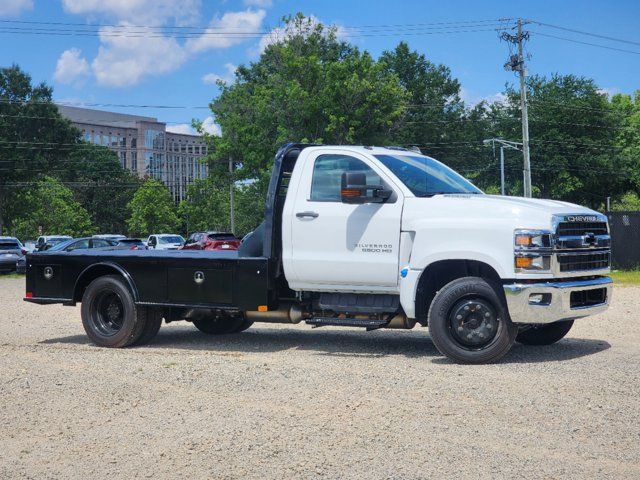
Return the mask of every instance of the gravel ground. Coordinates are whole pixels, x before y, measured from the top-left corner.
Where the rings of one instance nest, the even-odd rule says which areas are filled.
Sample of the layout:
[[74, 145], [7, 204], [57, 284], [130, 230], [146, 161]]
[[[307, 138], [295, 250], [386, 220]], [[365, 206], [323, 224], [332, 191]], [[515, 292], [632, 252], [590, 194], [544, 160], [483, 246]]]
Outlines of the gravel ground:
[[42, 307], [21, 302], [24, 281], [0, 277], [0, 478], [365, 478], [635, 478], [640, 475], [640, 288], [616, 288], [613, 307], [604, 315], [578, 321], [566, 339], [551, 347], [515, 346], [500, 365], [458, 366], [440, 357], [424, 329], [367, 332], [351, 329], [258, 325], [239, 335], [209, 338], [184, 321], [165, 326], [150, 346], [119, 350], [101, 349], [89, 343], [81, 326], [79, 309], [59, 306]]

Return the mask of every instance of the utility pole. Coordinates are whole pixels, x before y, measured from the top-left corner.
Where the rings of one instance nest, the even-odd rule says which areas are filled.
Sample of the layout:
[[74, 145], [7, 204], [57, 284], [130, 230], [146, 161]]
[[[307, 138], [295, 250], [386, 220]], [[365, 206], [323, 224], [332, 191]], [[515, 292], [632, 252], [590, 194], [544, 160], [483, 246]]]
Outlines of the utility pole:
[[232, 157], [229, 157], [229, 162], [230, 184], [230, 225], [231, 233], [235, 235], [235, 200], [234, 179], [233, 175], [234, 171], [233, 161]]
[[524, 22], [520, 18], [517, 21], [517, 35], [512, 35], [506, 32], [501, 33], [501, 38], [510, 43], [517, 45], [517, 54], [512, 54], [506, 64], [504, 69], [518, 72], [520, 83], [520, 98], [521, 102], [523, 158], [524, 162], [523, 172], [524, 190], [524, 197], [532, 197], [531, 173], [529, 139], [528, 114], [528, 106], [526, 92], [526, 68], [524, 59], [523, 46], [524, 41], [529, 40], [529, 32], [523, 32], [522, 27]]
[[495, 158], [495, 151], [496, 143], [500, 145], [500, 160], [501, 182], [501, 195], [505, 196], [505, 165], [504, 148], [513, 149], [518, 151], [522, 151], [521, 149], [522, 143], [509, 141], [498, 138], [484, 139], [483, 142], [486, 145], [491, 144], [494, 152], [494, 160]]

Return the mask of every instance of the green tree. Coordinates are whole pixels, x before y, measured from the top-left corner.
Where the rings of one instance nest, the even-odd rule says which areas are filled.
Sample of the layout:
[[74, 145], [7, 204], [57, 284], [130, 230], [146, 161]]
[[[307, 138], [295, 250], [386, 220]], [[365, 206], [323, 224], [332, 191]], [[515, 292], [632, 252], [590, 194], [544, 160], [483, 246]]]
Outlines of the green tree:
[[[237, 68], [235, 83], [229, 85], [221, 84], [222, 92], [211, 104], [211, 108], [222, 129], [222, 136], [213, 140], [213, 159], [225, 161], [231, 158], [236, 166], [236, 179], [258, 178], [270, 168], [274, 153], [283, 143], [301, 141], [332, 143], [384, 144], [392, 140], [409, 97], [395, 75], [365, 52], [337, 39], [335, 28], [328, 28], [299, 14], [286, 20], [285, 39], [267, 47], [257, 62]], [[223, 165], [212, 163], [213, 176], [223, 171]]]
[[[556, 75], [546, 78], [540, 75], [527, 78], [531, 146], [532, 180], [535, 195], [544, 198], [560, 199], [600, 208], [607, 196], [621, 195], [629, 189], [629, 173], [633, 168], [633, 162], [615, 146], [621, 117], [615, 113], [606, 94], [601, 91], [593, 80], [572, 75]], [[520, 92], [510, 87], [506, 90], [506, 102], [492, 105], [485, 110], [486, 136], [497, 136], [518, 142], [521, 138], [520, 109]], [[512, 193], [521, 194], [522, 168], [522, 158], [519, 154], [507, 162], [508, 185], [517, 187]]]
[[138, 189], [129, 204], [129, 208], [131, 215], [127, 222], [130, 233], [134, 235], [140, 235], [158, 233], [171, 233], [177, 231], [180, 223], [177, 215], [176, 208], [169, 191], [160, 181], [153, 179], [146, 180]]
[[633, 192], [627, 192], [618, 199], [612, 203], [611, 208], [614, 211], [640, 211], [640, 194]]
[[95, 228], [92, 224], [89, 214], [74, 198], [73, 192], [62, 184], [56, 179], [45, 175], [43, 178], [30, 187], [22, 190], [15, 197], [15, 205], [20, 208], [14, 211], [15, 216], [12, 223], [12, 229], [15, 235], [24, 238], [34, 238], [41, 234], [52, 234], [78, 236], [88, 235], [95, 232]]
[[615, 141], [616, 145], [619, 150], [619, 155], [627, 159], [630, 164], [629, 169], [629, 179], [635, 192], [640, 195], [640, 89], [633, 95], [617, 94], [612, 97], [611, 104], [616, 116], [619, 120], [620, 124], [617, 137]]
[[128, 205], [142, 182], [140, 178], [129, 170], [122, 168], [116, 153], [105, 147], [87, 144], [82, 144], [70, 153], [65, 163], [65, 169], [57, 175], [65, 181], [69, 182], [76, 198], [89, 213], [99, 232], [104, 233], [121, 233], [127, 231], [127, 219], [129, 215]]
[[[220, 231], [231, 231], [230, 218], [229, 185], [224, 183], [216, 182], [212, 176], [206, 179], [197, 180], [188, 188], [186, 199], [181, 202], [179, 208], [179, 216], [183, 220], [186, 232], [215, 230]], [[264, 210], [265, 194], [268, 183], [268, 177], [263, 177], [257, 181], [235, 187], [235, 234], [240, 237], [256, 228], [264, 218]]]
[[43, 83], [33, 86], [29, 75], [22, 71], [18, 66], [14, 66], [0, 69], [0, 234], [7, 221], [7, 213], [9, 208], [15, 201], [22, 184], [45, 174], [55, 175], [65, 157], [79, 141], [79, 131], [72, 126], [70, 122], [61, 117], [56, 106], [52, 101], [52, 90]]
[[394, 50], [384, 51], [379, 60], [387, 71], [396, 75], [410, 97], [402, 118], [402, 126], [394, 136], [394, 144], [405, 145], [419, 145], [424, 152], [454, 167], [464, 168], [477, 149], [477, 145], [471, 149], [463, 141], [476, 139], [469, 127], [475, 123], [466, 121], [470, 115], [461, 99], [461, 86], [458, 80], [452, 77], [450, 69], [444, 65], [437, 65], [429, 61], [424, 55], [410, 49], [407, 43], [401, 41]]

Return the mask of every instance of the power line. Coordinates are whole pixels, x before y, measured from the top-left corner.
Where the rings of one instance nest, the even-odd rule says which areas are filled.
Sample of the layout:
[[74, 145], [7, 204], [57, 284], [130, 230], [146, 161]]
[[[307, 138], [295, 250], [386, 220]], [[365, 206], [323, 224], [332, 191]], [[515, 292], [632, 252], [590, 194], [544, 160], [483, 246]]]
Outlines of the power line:
[[558, 36], [535, 31], [530, 32], [540, 36], [542, 36], [557, 39], [574, 43], [591, 46], [597, 47], [610, 50], [638, 55], [640, 55], [640, 51], [635, 51], [614, 47], [598, 44], [582, 41], [565, 37]]
[[[125, 32], [93, 31], [88, 30], [80, 31], [45, 29], [22, 29], [14, 27], [0, 27], [0, 34], [27, 35], [68, 36], [101, 37], [136, 38], [159, 38], [194, 39], [211, 37], [222, 39], [232, 38], [249, 39], [259, 39], [266, 35], [277, 35], [273, 32], [242, 33], [238, 32], [215, 32], [183, 33], [177, 34], [152, 32], [135, 32], [129, 33]], [[424, 30], [420, 31], [404, 30], [396, 32], [361, 33], [355, 32], [349, 32], [350, 37], [393, 37], [464, 33], [483, 32], [494, 32], [498, 25], [493, 28], [460, 28], [444, 30]], [[488, 27], [488, 25], [480, 25], [477, 27]]]
[[598, 34], [592, 32], [588, 32], [566, 27], [545, 23], [534, 20], [529, 20], [530, 23], [535, 23], [535, 24], [552, 28], [579, 34], [598, 38], [607, 40], [635, 45], [640, 46], [640, 42], [629, 40]]

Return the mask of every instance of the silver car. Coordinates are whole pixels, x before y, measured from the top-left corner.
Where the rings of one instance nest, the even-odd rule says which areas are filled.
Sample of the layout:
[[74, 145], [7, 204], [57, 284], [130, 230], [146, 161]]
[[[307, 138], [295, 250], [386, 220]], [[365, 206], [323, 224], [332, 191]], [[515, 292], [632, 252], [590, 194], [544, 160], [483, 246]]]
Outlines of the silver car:
[[14, 237], [0, 237], [0, 272], [11, 272], [16, 270], [16, 264], [20, 258], [24, 257], [26, 251], [20, 241]]

